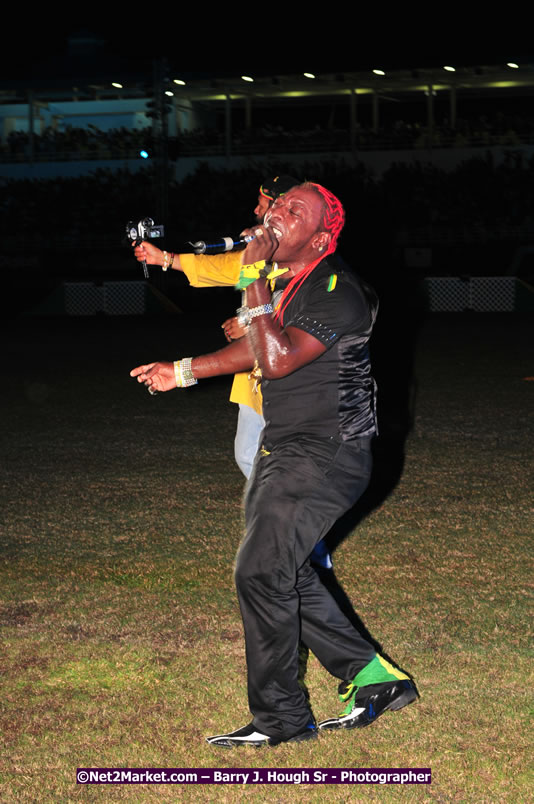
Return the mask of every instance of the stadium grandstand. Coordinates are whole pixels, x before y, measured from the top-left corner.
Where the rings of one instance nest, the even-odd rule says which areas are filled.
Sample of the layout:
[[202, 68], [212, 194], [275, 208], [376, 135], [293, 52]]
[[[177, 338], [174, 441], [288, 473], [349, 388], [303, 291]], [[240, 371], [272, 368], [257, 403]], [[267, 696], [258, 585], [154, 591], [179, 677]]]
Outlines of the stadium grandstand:
[[528, 62], [448, 63], [426, 67], [376, 65], [344, 72], [231, 74], [185, 73], [159, 57], [144, 68], [93, 57], [103, 43], [93, 36], [72, 37], [64, 61], [49, 62], [38, 77], [5, 78], [0, 85], [0, 191], [2, 243], [0, 262], [19, 268], [11, 281], [19, 286], [22, 275], [37, 277], [36, 288], [67, 280], [130, 279], [137, 269], [121, 242], [126, 221], [149, 214], [166, 225], [169, 241], [175, 249], [198, 237], [239, 232], [251, 219], [251, 204], [263, 175], [273, 170], [323, 182], [343, 198], [349, 220], [340, 250], [355, 255], [363, 273], [413, 280], [447, 278], [457, 283], [452, 292], [461, 310], [474, 308], [472, 278], [487, 277], [522, 280], [521, 298], [532, 279], [534, 258], [534, 156], [534, 69]]

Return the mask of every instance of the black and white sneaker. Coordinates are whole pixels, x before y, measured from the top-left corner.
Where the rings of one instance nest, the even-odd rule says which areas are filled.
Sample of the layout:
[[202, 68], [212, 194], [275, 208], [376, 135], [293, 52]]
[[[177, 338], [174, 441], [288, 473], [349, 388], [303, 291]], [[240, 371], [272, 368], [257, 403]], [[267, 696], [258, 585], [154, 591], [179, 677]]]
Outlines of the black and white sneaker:
[[246, 726], [233, 732], [205, 738], [207, 742], [213, 745], [230, 748], [243, 745], [247, 745], [257, 747], [266, 746], [275, 746], [283, 742], [300, 742], [311, 739], [317, 739], [317, 726], [311, 721], [303, 731], [284, 741], [275, 739], [257, 730], [253, 723]]
[[369, 725], [388, 710], [396, 711], [417, 700], [418, 694], [413, 682], [407, 679], [394, 682], [388, 682], [369, 685], [345, 692], [341, 689], [348, 682], [343, 682], [340, 686], [340, 698], [347, 700], [347, 706], [340, 716], [323, 721], [318, 724], [318, 729], [350, 729]]

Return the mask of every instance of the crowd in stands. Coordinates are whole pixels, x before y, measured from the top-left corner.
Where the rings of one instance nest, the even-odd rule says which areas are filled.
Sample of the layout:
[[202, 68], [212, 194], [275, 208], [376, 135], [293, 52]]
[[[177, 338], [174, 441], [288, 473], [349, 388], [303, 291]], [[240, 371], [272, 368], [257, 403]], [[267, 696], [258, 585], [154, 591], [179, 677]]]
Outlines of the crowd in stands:
[[11, 131], [0, 148], [0, 158], [4, 161], [27, 161], [32, 155], [35, 159], [43, 161], [66, 159], [108, 159], [125, 158], [138, 152], [140, 148], [152, 145], [152, 133], [150, 128], [143, 130], [123, 127], [106, 130], [101, 130], [90, 124], [86, 127], [76, 127], [68, 125], [61, 129], [45, 128], [41, 134], [35, 132], [32, 139], [26, 131]]
[[266, 125], [261, 128], [241, 131], [236, 134], [233, 144], [236, 149], [260, 145], [266, 150], [285, 151], [339, 151], [356, 149], [361, 150], [394, 150], [438, 148], [509, 146], [534, 143], [534, 119], [497, 113], [492, 116], [480, 116], [470, 119], [458, 119], [453, 129], [447, 119], [433, 126], [432, 131], [425, 125], [401, 120], [382, 125], [375, 131], [370, 124], [357, 124], [352, 140], [348, 127], [336, 127], [322, 128], [318, 123], [314, 128], [303, 130], [288, 130], [279, 125]]
[[[355, 150], [379, 150], [508, 146], [534, 143], [534, 117], [496, 113], [465, 119], [458, 119], [453, 129], [445, 118], [430, 131], [426, 125], [399, 120], [373, 131], [372, 125], [358, 124], [352, 138], [347, 127], [323, 127], [318, 124], [310, 128], [286, 128], [280, 125], [267, 124], [247, 129], [235, 125], [232, 134], [232, 153], [337, 152]], [[11, 161], [79, 159], [114, 159], [135, 158], [141, 149], [154, 149], [155, 144], [151, 128], [131, 129], [124, 127], [102, 130], [92, 125], [83, 128], [67, 125], [63, 128], [48, 127], [30, 139], [28, 132], [12, 131], [0, 145], [0, 161]], [[184, 156], [224, 153], [226, 145], [224, 131], [208, 128], [197, 128], [168, 138], [168, 149], [171, 160]]]

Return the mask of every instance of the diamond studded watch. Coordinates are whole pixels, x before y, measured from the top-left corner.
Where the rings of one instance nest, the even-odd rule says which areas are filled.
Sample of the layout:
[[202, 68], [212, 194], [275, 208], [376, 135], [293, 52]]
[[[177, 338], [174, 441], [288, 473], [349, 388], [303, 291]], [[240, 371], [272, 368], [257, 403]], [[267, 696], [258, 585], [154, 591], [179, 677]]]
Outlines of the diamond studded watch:
[[273, 307], [271, 303], [265, 304], [250, 308], [246, 306], [240, 307], [237, 311], [237, 320], [239, 325], [243, 327], [248, 327], [254, 318], [259, 316], [273, 313]]

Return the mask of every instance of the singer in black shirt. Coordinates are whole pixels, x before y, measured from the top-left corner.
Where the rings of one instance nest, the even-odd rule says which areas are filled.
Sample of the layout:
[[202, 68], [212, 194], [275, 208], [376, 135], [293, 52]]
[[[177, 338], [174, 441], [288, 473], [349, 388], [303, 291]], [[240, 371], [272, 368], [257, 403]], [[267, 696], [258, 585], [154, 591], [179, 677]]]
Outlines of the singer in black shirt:
[[[171, 364], [156, 363], [138, 367], [131, 373], [151, 390], [164, 391], [211, 375], [260, 366], [264, 393], [266, 426], [245, 497], [246, 534], [237, 555], [235, 577], [245, 634], [249, 706], [254, 720], [242, 728], [207, 738], [209, 743], [217, 746], [266, 745], [315, 739], [320, 729], [344, 729], [369, 725], [386, 711], [399, 709], [415, 700], [418, 694], [410, 678], [380, 655], [347, 620], [309, 562], [310, 551], [342, 514], [352, 507], [367, 486], [371, 469], [371, 440], [375, 431], [375, 392], [367, 349], [377, 307], [375, 294], [332, 258], [345, 217], [339, 199], [317, 184], [303, 184], [276, 201], [245, 252], [245, 262], [265, 272], [265, 263], [274, 260], [287, 273], [273, 286], [260, 276], [245, 289], [249, 323], [247, 337], [216, 353]], [[317, 725], [309, 702], [298, 683], [298, 645], [301, 638], [331, 674], [342, 681], [337, 692], [345, 710]], [[212, 679], [225, 668], [206, 668]]]

